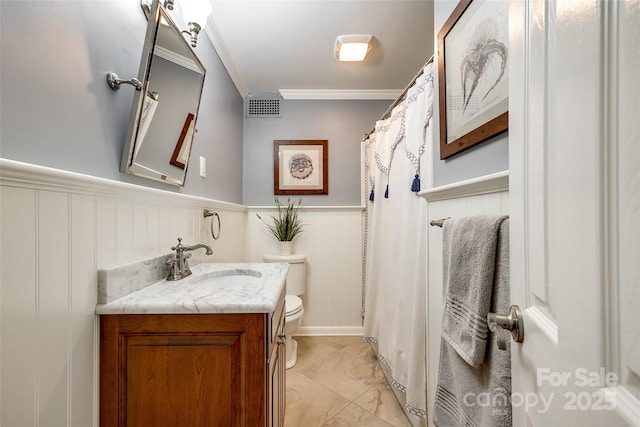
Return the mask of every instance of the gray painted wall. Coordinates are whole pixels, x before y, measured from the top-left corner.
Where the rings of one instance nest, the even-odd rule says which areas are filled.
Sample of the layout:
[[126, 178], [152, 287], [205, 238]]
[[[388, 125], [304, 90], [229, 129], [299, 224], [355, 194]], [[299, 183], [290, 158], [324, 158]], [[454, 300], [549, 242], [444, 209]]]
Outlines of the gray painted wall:
[[303, 197], [303, 206], [357, 206], [361, 204], [361, 144], [363, 133], [368, 133], [390, 104], [390, 100], [374, 101], [316, 101], [286, 100], [281, 102], [281, 118], [244, 118], [244, 177], [243, 204], [251, 206], [270, 206], [274, 204], [273, 175], [274, 140], [328, 140], [329, 195], [311, 195]]
[[[508, 132], [499, 135], [489, 140], [444, 160], [440, 160], [440, 154], [439, 143], [440, 139], [439, 124], [438, 80], [436, 72], [435, 87], [436, 93], [434, 99], [434, 112], [433, 121], [434, 125], [433, 168], [434, 186], [436, 187], [509, 169], [508, 158]], [[438, 52], [438, 33], [453, 11], [458, 3], [458, 0], [439, 0], [434, 2], [434, 50]]]
[[[120, 0], [82, 2], [78, 1], [21, 1], [1, 0], [0, 8], [0, 157], [120, 181], [231, 202], [240, 203], [242, 199], [242, 100], [206, 35], [202, 32], [196, 52], [207, 70], [196, 135], [191, 155], [195, 161], [188, 170], [185, 188], [180, 188], [120, 173], [119, 169], [133, 98], [133, 87], [126, 85], [115, 93], [107, 86], [105, 76], [108, 71], [115, 71], [122, 79], [137, 76], [147, 23], [138, 1]], [[207, 178], [199, 178], [198, 160], [201, 155], [207, 158]]]
[[[360, 203], [360, 139], [389, 105], [390, 101], [283, 101], [283, 117], [279, 119], [245, 119], [243, 124], [243, 102], [205, 34], [201, 35], [197, 53], [207, 69], [207, 74], [192, 154], [195, 163], [188, 169], [185, 188], [179, 188], [119, 173], [119, 166], [133, 98], [132, 87], [125, 86], [118, 92], [112, 91], [105, 82], [106, 71], [114, 71], [126, 79], [137, 75], [147, 23], [137, 1], [121, 0], [83, 2], [74, 1], [44, 2], [1, 0], [0, 8], [0, 157], [126, 182], [248, 205], [271, 205], [273, 194], [272, 140], [277, 139], [328, 139], [330, 146], [330, 194], [326, 196], [308, 196], [305, 205], [352, 205]], [[439, 127], [434, 125], [434, 185], [438, 186], [508, 169], [508, 134], [504, 134], [445, 161], [439, 161]], [[437, 44], [437, 33], [455, 7], [457, 1], [441, 0], [434, 3], [434, 30]], [[199, 177], [198, 159], [201, 155], [207, 159], [207, 178]], [[434, 123], [438, 124], [439, 110], [436, 102]], [[31, 23], [28, 32], [23, 30], [24, 21]]]

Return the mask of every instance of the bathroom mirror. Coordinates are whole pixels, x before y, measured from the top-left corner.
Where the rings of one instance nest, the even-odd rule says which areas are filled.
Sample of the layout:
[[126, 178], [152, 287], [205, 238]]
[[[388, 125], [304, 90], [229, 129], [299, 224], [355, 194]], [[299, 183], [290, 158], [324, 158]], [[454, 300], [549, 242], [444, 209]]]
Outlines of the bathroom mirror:
[[206, 70], [165, 9], [157, 0], [153, 0], [148, 18], [148, 24], [139, 73], [143, 89], [135, 92], [130, 121], [121, 166], [122, 172], [180, 186], [184, 184], [192, 144], [196, 131], [198, 112]]

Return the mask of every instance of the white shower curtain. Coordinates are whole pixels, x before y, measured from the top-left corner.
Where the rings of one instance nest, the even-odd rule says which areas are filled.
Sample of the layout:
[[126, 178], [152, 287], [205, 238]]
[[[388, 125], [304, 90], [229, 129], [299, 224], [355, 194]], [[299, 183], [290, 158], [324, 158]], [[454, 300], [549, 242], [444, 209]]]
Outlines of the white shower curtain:
[[389, 118], [376, 123], [375, 132], [365, 142], [365, 184], [369, 194], [373, 193], [368, 202], [366, 229], [366, 259], [364, 340], [377, 343], [378, 358], [391, 380], [392, 386], [404, 396], [405, 409], [414, 425], [426, 425], [426, 282], [427, 278], [426, 259], [426, 201], [417, 195], [416, 180], [419, 176], [422, 155], [432, 145], [431, 118], [433, 95], [433, 64], [430, 63], [408, 92], [404, 100], [394, 108]]

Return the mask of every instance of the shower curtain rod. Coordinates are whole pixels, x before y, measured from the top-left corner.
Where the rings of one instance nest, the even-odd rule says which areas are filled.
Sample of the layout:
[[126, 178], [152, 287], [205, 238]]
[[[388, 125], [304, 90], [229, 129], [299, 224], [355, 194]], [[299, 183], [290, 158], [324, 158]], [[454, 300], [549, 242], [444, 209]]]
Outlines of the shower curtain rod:
[[[382, 120], [388, 117], [392, 111], [404, 98], [409, 89], [415, 82], [424, 72], [424, 68], [430, 63], [432, 63], [434, 59], [434, 54], [429, 59], [414, 76], [409, 83], [395, 100], [382, 115], [379, 120]], [[364, 134], [362, 141], [365, 141], [375, 130], [375, 124], [372, 130]]]

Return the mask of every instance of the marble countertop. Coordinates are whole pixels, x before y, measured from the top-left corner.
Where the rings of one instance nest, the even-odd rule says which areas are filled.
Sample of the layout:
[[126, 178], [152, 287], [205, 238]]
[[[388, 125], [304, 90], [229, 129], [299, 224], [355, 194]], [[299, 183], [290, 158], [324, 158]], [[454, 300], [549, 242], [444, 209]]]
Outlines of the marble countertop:
[[[175, 281], [160, 280], [143, 287], [132, 286], [131, 292], [110, 301], [102, 301], [96, 307], [95, 313], [100, 315], [117, 314], [184, 314], [207, 313], [272, 313], [284, 291], [285, 281], [289, 267], [288, 263], [205, 263], [190, 268], [193, 274], [181, 280]], [[103, 286], [101, 290], [108, 294], [109, 283], [108, 279], [99, 286]], [[98, 275], [109, 278], [109, 271], [103, 269]], [[122, 283], [116, 283], [121, 293]]]

